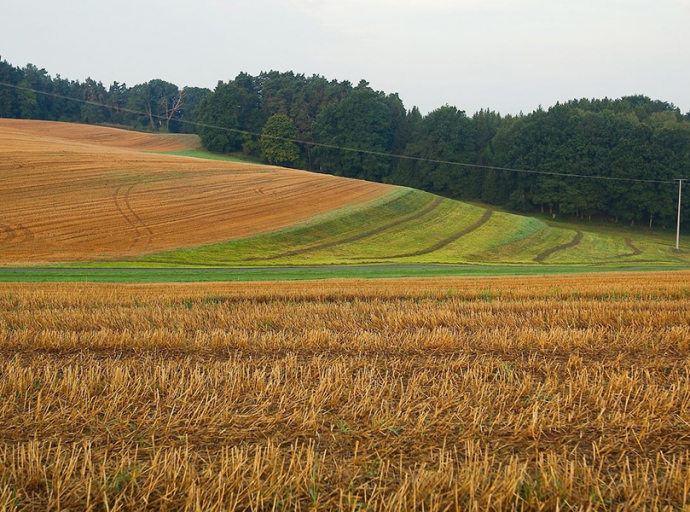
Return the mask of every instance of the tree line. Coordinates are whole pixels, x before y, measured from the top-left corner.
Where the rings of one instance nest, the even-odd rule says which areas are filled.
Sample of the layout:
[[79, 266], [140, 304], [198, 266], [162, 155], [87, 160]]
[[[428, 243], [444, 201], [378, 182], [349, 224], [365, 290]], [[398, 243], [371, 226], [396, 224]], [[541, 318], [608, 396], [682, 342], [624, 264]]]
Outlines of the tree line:
[[[613, 99], [575, 100], [520, 115], [504, 115], [487, 108], [471, 115], [447, 104], [423, 116], [417, 107], [407, 110], [399, 96], [374, 90], [365, 80], [358, 84], [287, 72], [267, 72], [254, 76], [241, 72], [235, 79], [218, 83], [214, 90], [190, 87], [181, 88], [159, 79], [131, 87], [115, 82], [107, 88], [96, 81], [71, 82], [30, 65], [22, 69], [0, 61], [0, 81], [108, 106], [104, 108], [38, 94], [23, 90], [0, 87], [0, 116], [115, 125], [150, 131], [198, 132], [206, 149], [220, 153], [242, 153], [274, 164], [343, 176], [414, 187], [448, 197], [488, 203], [521, 212], [539, 211], [557, 216], [604, 219], [655, 226], [669, 226], [675, 223], [678, 185], [657, 183], [575, 178], [468, 167], [441, 163], [447, 161], [471, 165], [555, 172], [605, 178], [627, 178], [665, 181], [690, 176], [690, 113], [684, 114], [672, 104], [640, 95]], [[690, 220], [690, 200], [682, 213], [686, 223]], [[353, 148], [364, 152], [338, 149]]]
[[[105, 125], [109, 125], [143, 131], [162, 131], [174, 133], [196, 133], [194, 112], [204, 96], [211, 94], [211, 90], [197, 87], [185, 87], [181, 89], [175, 84], [158, 79], [128, 87], [125, 83], [114, 82], [107, 87], [101, 82], [88, 78], [82, 82], [65, 79], [58, 75], [52, 77], [44, 70], [30, 64], [22, 68], [14, 66], [4, 60], [0, 60], [0, 82], [12, 84], [19, 88], [0, 87], [0, 117], [32, 119]], [[34, 89], [48, 94], [35, 93]]]

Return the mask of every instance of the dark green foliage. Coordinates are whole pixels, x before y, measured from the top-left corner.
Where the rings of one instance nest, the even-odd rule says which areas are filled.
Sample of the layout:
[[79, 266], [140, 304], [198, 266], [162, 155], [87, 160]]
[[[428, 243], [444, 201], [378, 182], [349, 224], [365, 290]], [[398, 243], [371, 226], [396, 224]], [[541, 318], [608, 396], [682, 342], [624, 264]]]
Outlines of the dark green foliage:
[[[15, 118], [20, 117], [20, 113], [18, 97], [18, 90], [7, 87], [0, 87], [0, 117]], [[0, 82], [16, 85], [22, 80], [23, 74], [20, 69], [16, 68], [5, 61], [0, 59]]]
[[195, 87], [186, 87], [182, 90], [183, 98], [183, 102], [181, 107], [179, 116], [173, 120], [174, 127], [170, 131], [182, 133], [198, 133], [195, 124], [197, 120], [198, 108], [203, 99], [211, 93], [210, 89]]
[[132, 111], [143, 112], [144, 115], [132, 114], [132, 119], [129, 124], [141, 129], [152, 131], [171, 131], [171, 123], [174, 128], [182, 113], [183, 95], [176, 85], [159, 79], [155, 79], [145, 83], [136, 85], [128, 91], [127, 108]]
[[[110, 124], [148, 131], [163, 131], [193, 133], [197, 130], [193, 124], [186, 123], [195, 121], [195, 110], [203, 97], [211, 93], [208, 89], [188, 87], [180, 91], [176, 85], [162, 80], [154, 80], [129, 88], [124, 84], [113, 82], [108, 89], [100, 82], [87, 78], [84, 82], [72, 81], [57, 76], [53, 79], [45, 70], [28, 63], [25, 68], [15, 67], [5, 61], [0, 60], [0, 82], [22, 87], [19, 89], [0, 86], [0, 117], [35, 119], [93, 124]], [[136, 110], [143, 114], [134, 114], [127, 111]]]
[[413, 158], [426, 159], [431, 161], [404, 160], [399, 163], [390, 181], [448, 196], [460, 198], [474, 198], [480, 189], [481, 174], [474, 169], [455, 165], [437, 163], [432, 160], [456, 162], [472, 164], [476, 162], [476, 130], [473, 121], [456, 108], [447, 105], [432, 112], [421, 120], [418, 113], [411, 112], [413, 127], [407, 127], [414, 134], [406, 146], [405, 155]]
[[371, 89], [366, 82], [362, 82], [343, 100], [329, 105], [320, 113], [314, 125], [314, 135], [316, 142], [332, 146], [364, 150], [372, 153], [365, 153], [320, 147], [314, 148], [314, 163], [321, 172], [374, 181], [381, 181], [390, 174], [393, 163], [391, 157], [381, 156], [374, 153], [391, 153], [395, 145], [394, 135], [401, 127], [404, 118], [397, 111], [398, 107], [403, 108], [398, 96], [388, 97]]
[[[331, 82], [320, 76], [307, 77], [297, 74], [272, 71], [253, 77], [242, 73], [234, 80], [227, 83], [219, 83], [214, 93], [199, 105], [195, 115], [200, 122], [259, 134], [270, 117], [277, 114], [285, 115], [291, 119], [296, 131], [296, 139], [307, 142], [314, 142], [314, 122], [325, 106], [341, 101], [351, 93], [353, 87], [347, 82]], [[201, 128], [199, 132], [206, 147], [215, 151], [235, 152], [241, 150], [249, 154], [257, 155], [261, 149], [260, 141], [255, 137], [240, 135], [235, 136], [222, 133], [218, 130]], [[310, 169], [315, 169], [313, 155], [309, 145], [298, 146], [300, 166]]]
[[252, 140], [251, 136], [245, 135], [242, 131], [257, 133], [261, 131], [263, 124], [263, 114], [260, 108], [260, 102], [257, 98], [254, 79], [247, 75], [239, 75], [237, 80], [226, 83], [219, 82], [214, 92], [204, 97], [199, 104], [196, 111], [197, 121], [203, 125], [199, 127], [199, 134], [205, 147], [213, 152], [234, 152], [243, 150], [245, 145]]
[[286, 114], [275, 114], [268, 119], [263, 129], [261, 141], [261, 156], [267, 163], [290, 167], [297, 163], [300, 155], [298, 144], [285, 139], [295, 139], [297, 136], [297, 132], [293, 122]]
[[[494, 164], [502, 166], [584, 175], [645, 180], [671, 180], [688, 174], [690, 158], [690, 125], [673, 105], [639, 96], [616, 100], [581, 100], [555, 106], [547, 111], [541, 110], [506, 123], [499, 129], [493, 141]], [[553, 214], [584, 218], [597, 217], [650, 225], [672, 225], [676, 219], [674, 185], [583, 179], [541, 175], [513, 174], [514, 199], [520, 199], [520, 209], [539, 209]], [[500, 203], [518, 209], [510, 200]], [[502, 188], [492, 185], [487, 188], [493, 191]]]
[[101, 82], [96, 82], [89, 77], [83, 84], [82, 91], [82, 99], [92, 103], [82, 105], [80, 111], [80, 122], [91, 124], [99, 124], [106, 121], [107, 113], [107, 109], [100, 106], [106, 102], [107, 96], [107, 91]]
[[223, 129], [225, 128], [240, 129], [237, 110], [241, 92], [232, 84], [224, 84], [219, 82], [213, 94], [207, 96], [202, 99], [197, 110], [197, 121], [202, 124], [197, 128], [203, 144], [208, 150], [216, 152], [233, 152], [241, 149], [244, 138], [241, 134]]
[[[23, 119], [34, 119], [38, 117], [40, 112], [36, 96], [36, 95], [32, 90], [19, 89], [17, 92], [17, 96], [19, 117]], [[20, 88], [28, 88], [32, 85], [25, 79], [18, 83]]]

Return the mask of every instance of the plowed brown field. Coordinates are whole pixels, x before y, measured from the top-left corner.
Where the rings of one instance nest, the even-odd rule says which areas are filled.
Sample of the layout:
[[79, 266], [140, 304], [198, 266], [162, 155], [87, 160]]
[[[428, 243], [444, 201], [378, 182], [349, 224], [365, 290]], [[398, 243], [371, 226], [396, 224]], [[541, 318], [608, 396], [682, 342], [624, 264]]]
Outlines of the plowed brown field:
[[176, 134], [150, 134], [113, 128], [81, 124], [28, 120], [0, 119], [0, 126], [4, 132], [11, 131], [28, 135], [47, 137], [65, 141], [78, 142], [86, 144], [146, 151], [179, 151], [198, 148], [201, 144], [199, 136], [190, 134], [186, 135]]
[[393, 190], [390, 186], [274, 167], [145, 153], [141, 151], [175, 151], [195, 146], [196, 136], [177, 137], [145, 134], [107, 128], [59, 123], [1, 119], [0, 124], [0, 264], [17, 264], [109, 259], [214, 243], [271, 231], [295, 224], [318, 214], [357, 203], [372, 201]]

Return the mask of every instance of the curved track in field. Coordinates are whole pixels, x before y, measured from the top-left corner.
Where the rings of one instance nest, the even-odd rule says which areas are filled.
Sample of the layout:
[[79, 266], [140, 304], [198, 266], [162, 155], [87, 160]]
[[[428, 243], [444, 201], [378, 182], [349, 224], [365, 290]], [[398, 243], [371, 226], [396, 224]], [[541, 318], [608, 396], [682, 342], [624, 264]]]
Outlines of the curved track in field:
[[429, 206], [411, 215], [365, 232], [360, 233], [341, 240], [337, 240], [302, 249], [286, 252], [278, 255], [246, 261], [266, 261], [295, 256], [306, 253], [321, 250], [332, 248], [341, 245], [356, 242], [385, 232], [396, 227], [413, 221], [423, 217], [437, 209], [443, 201], [443, 197], [436, 197]]
[[[381, 257], [376, 259], [390, 259], [421, 256], [432, 253], [445, 247], [480, 228], [490, 220], [493, 214], [493, 210], [487, 210], [478, 221], [459, 232], [438, 242], [430, 247], [416, 251]], [[356, 258], [359, 259], [375, 259], [373, 258]]]
[[24, 242], [33, 240], [34, 236], [30, 229], [21, 224], [0, 223], [0, 243], [11, 243], [18, 244]]
[[11, 224], [0, 223], [0, 243], [8, 243], [15, 239], [17, 236], [15, 228]]
[[113, 194], [113, 200], [116, 209], [125, 221], [134, 231], [134, 235], [131, 240], [128, 250], [133, 250], [136, 248], [145, 248], [151, 244], [153, 236], [153, 231], [141, 218], [131, 206], [130, 195], [132, 191], [138, 183], [138, 182], [127, 185], [119, 185], [115, 190]]
[[635, 246], [630, 238], [626, 238], [625, 241], [626, 246], [631, 249], [631, 253], [624, 254], [619, 257], [623, 257], [627, 258], [630, 257], [634, 257], [642, 254], [642, 251], [636, 246]]
[[544, 251], [534, 258], [534, 262], [542, 263], [551, 256], [556, 253], [565, 250], [575, 247], [580, 244], [584, 236], [584, 233], [580, 231], [577, 231], [575, 236], [570, 242], [556, 246]]

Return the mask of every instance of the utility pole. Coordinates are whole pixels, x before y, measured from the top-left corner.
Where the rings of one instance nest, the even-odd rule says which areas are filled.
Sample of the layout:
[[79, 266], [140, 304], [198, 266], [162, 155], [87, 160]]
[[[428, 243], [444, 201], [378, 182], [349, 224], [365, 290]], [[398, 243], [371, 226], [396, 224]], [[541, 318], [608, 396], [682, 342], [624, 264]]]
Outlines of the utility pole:
[[678, 205], [677, 222], [676, 250], [680, 251], [680, 233], [681, 211], [681, 202], [682, 186], [684, 179], [676, 179], [679, 183]]

